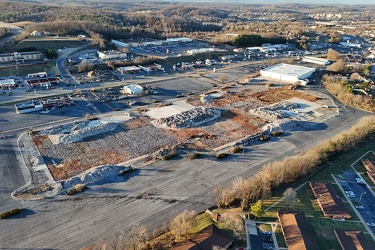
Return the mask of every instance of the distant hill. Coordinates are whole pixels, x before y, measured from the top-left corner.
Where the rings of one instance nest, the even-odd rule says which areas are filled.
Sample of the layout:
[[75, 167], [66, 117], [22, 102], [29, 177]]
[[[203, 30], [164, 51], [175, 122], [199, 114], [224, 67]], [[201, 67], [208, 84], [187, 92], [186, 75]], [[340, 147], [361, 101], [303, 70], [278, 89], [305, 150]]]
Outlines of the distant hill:
[[[286, 3], [307, 4], [354, 4], [358, 5], [358, 1], [352, 0], [262, 0], [261, 2], [258, 0], [202, 0], [204, 1], [198, 0], [179, 0], [181, 1], [176, 0], [176, 1], [181, 2], [207, 2], [212, 3], [216, 2], [227, 3], [232, 3], [230, 2], [237, 3], [258, 4], [271, 4]], [[360, 5], [375, 5], [375, 1], [373, 0], [362, 0], [361, 2], [360, 0]]]
[[[155, 2], [159, 3], [164, 2], [162, 3], [175, 2], [194, 2], [205, 3], [203, 2], [212, 3], [236, 3], [259, 4], [279, 4], [283, 3], [283, 4], [287, 3], [306, 4], [349, 4], [358, 5], [358, 1], [354, 0], [262, 0], [261, 2], [258, 0], [199, 0], [171, 0], [167, 1], [153, 0], [145, 0], [147, 1], [140, 0], [136, 0], [132, 3], [140, 2], [138, 3], [145, 2]], [[70, 0], [6, 0], [12, 2], [17, 2], [40, 3], [52, 3], [56, 4], [64, 2], [72, 2], [77, 3], [94, 2], [98, 0], [76, 0], [78, 1]], [[375, 5], [375, 0], [360, 0], [360, 5]], [[105, 0], [101, 2], [121, 2], [126, 3], [126, 0]]]

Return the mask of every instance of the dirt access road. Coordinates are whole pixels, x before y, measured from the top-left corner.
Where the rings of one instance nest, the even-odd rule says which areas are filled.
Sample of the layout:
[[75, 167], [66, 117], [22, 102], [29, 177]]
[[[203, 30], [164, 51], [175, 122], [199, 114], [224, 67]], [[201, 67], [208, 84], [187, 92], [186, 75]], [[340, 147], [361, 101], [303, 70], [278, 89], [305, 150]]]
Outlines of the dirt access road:
[[10, 36], [2, 39], [0, 39], [0, 48], [2, 48], [7, 42], [12, 40], [13, 39], [18, 35], [24, 31], [24, 29], [20, 27], [9, 23], [1, 22], [0, 23], [0, 27], [3, 27], [11, 29], [12, 33], [14, 33]]

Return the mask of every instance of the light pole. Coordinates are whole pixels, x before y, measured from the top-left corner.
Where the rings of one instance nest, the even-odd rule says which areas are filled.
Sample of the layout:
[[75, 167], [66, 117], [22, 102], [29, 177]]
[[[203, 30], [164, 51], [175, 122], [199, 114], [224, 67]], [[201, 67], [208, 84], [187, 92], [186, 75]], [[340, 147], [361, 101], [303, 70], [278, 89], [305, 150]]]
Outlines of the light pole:
[[366, 194], [366, 192], [362, 192], [360, 196], [359, 202], [361, 202], [361, 201], [363, 194]]

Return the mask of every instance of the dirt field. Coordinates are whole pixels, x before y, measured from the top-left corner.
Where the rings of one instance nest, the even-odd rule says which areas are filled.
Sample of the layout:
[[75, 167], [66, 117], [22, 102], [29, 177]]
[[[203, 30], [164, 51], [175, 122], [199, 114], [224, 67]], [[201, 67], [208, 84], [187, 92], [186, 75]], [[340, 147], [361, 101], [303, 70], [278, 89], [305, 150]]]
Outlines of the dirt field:
[[269, 121], [252, 115], [247, 112], [250, 108], [256, 108], [296, 97], [313, 102], [317, 101], [316, 97], [299, 91], [289, 90], [285, 88], [268, 88], [261, 86], [235, 86], [226, 89], [221, 97], [217, 97], [210, 102], [202, 103], [199, 95], [189, 98], [188, 103], [194, 106], [200, 106], [213, 107], [221, 110], [222, 114], [220, 118], [197, 127], [172, 130], [155, 127], [151, 122], [151, 118], [143, 115], [122, 123], [113, 131], [94, 136], [88, 137], [79, 142], [67, 144], [53, 144], [47, 136], [43, 136], [36, 133], [33, 136], [34, 141], [45, 161], [53, 176], [57, 180], [68, 178], [92, 167], [107, 164], [116, 164], [143, 155], [150, 155], [160, 149], [182, 143], [210, 150], [229, 143], [234, 142], [259, 131]]
[[151, 153], [167, 145], [173, 145], [178, 142], [170, 137], [164, 131], [153, 126], [140, 119], [134, 119], [119, 126], [116, 130], [99, 135], [86, 138], [83, 141], [69, 144], [53, 144], [47, 136], [42, 136], [37, 134], [33, 135], [33, 139], [45, 161], [55, 180], [59, 180], [71, 177], [83, 171], [96, 166], [107, 164], [114, 164], [126, 161], [135, 157]]
[[61, 49], [65, 47], [77, 47], [82, 46], [88, 43], [87, 41], [83, 41], [78, 39], [79, 38], [62, 38], [44, 37], [40, 37], [42, 38], [26, 39], [24, 40], [19, 43], [13, 47], [12, 47], [10, 52], [17, 51], [18, 51], [23, 48], [28, 47], [33, 47], [38, 50], [42, 52], [46, 49], [48, 48], [56, 50]]

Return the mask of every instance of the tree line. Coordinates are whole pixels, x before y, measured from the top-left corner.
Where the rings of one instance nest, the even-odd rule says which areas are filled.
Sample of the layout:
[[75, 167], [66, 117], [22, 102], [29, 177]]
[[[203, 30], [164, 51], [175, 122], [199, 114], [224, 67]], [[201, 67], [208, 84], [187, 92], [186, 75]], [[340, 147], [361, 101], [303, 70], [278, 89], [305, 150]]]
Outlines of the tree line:
[[321, 143], [302, 154], [294, 156], [289, 156], [280, 161], [271, 162], [262, 167], [262, 170], [252, 177], [246, 179], [239, 177], [233, 180], [231, 184], [227, 187], [219, 187], [215, 190], [217, 206], [228, 207], [235, 203], [240, 202], [242, 209], [248, 209], [251, 204], [256, 201], [269, 198], [273, 190], [277, 189], [280, 185], [293, 182], [302, 177], [310, 175], [327, 164], [340, 154], [353, 148], [367, 140], [373, 140], [375, 137], [375, 116], [369, 116], [362, 119], [355, 125], [346, 131], [339, 134], [326, 141]]
[[11, 30], [5, 27], [0, 27], [0, 38], [2, 38], [8, 36], [12, 34]]
[[[347, 105], [366, 110], [371, 112], [375, 112], [375, 100], [372, 96], [362, 95], [358, 94], [358, 95], [353, 94], [353, 91], [351, 85], [349, 85], [347, 80], [342, 80], [342, 78], [336, 78], [331, 75], [326, 75], [322, 77], [322, 82], [327, 89], [332, 93], [341, 101]], [[366, 83], [361, 84], [366, 86]]]

